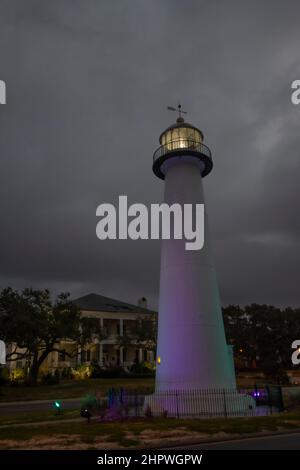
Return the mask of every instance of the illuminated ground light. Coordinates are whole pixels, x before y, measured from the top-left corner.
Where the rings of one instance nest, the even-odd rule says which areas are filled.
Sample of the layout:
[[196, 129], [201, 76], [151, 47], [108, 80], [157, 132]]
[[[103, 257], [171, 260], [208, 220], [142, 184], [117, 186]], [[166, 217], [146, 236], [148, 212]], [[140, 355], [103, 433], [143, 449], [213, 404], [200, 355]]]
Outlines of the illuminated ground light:
[[58, 414], [62, 413], [61, 412], [61, 402], [57, 400], [55, 402], [54, 400], [53, 407]]

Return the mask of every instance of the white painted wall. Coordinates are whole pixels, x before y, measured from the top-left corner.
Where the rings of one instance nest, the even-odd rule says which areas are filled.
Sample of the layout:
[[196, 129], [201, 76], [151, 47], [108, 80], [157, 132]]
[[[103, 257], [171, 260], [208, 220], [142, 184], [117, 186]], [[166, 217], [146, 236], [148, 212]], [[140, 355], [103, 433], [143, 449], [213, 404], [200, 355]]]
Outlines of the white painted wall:
[[[160, 283], [158, 344], [157, 356], [161, 358], [161, 363], [157, 365], [156, 390], [212, 388], [235, 388], [235, 379], [226, 343], [217, 281], [210, 251], [208, 227], [206, 217], [204, 249], [197, 251], [185, 251], [185, 240], [162, 240]], [[168, 165], [166, 173], [164, 202], [168, 204], [204, 203], [204, 198], [202, 184], [201, 169], [193, 158], [180, 157], [168, 160]]]

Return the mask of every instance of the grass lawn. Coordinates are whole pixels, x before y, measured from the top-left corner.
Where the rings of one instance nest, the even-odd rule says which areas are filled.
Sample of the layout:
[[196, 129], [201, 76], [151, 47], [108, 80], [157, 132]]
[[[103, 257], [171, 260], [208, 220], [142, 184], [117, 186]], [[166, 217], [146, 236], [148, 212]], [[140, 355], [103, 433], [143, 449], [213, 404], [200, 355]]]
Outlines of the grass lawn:
[[[4, 386], [0, 387], [0, 402], [35, 400], [45, 400], [73, 398], [80, 398], [89, 393], [99, 393], [104, 396], [109, 388], [118, 388], [122, 387], [127, 389], [134, 388], [144, 390], [151, 392], [154, 387], [154, 378], [123, 378], [109, 379], [103, 379], [71, 380], [65, 380], [56, 385], [39, 385], [36, 387], [14, 386]], [[246, 378], [237, 376], [238, 387], [253, 387], [257, 378], [253, 375], [249, 374]]]
[[144, 420], [107, 423], [94, 423], [88, 424], [84, 421], [69, 423], [54, 423], [50, 425], [36, 424], [29, 427], [13, 427], [0, 429], [0, 449], [32, 448], [37, 449], [47, 448], [56, 449], [107, 449], [153, 445], [154, 446], [162, 445], [164, 440], [176, 442], [181, 438], [200, 439], [209, 439], [210, 437], [223, 438], [228, 435], [242, 435], [266, 431], [286, 430], [300, 428], [300, 413], [295, 414], [283, 414], [266, 417], [199, 420], [184, 420], [155, 418], [148, 420]]
[[[34, 400], [45, 400], [73, 398], [80, 398], [89, 393], [99, 393], [104, 396], [109, 388], [118, 388], [122, 387], [128, 389], [133, 388], [144, 390], [151, 392], [154, 387], [155, 378], [140, 378], [135, 378], [98, 379], [76, 380], [64, 380], [56, 385], [39, 385], [36, 387], [14, 386], [16, 387], [6, 386], [0, 387], [0, 402]], [[255, 382], [263, 382], [262, 376], [255, 373], [246, 373], [237, 375], [238, 387], [253, 387]]]
[[115, 379], [102, 379], [70, 380], [62, 381], [56, 385], [39, 385], [35, 387], [17, 386], [2, 386], [0, 389], [0, 402], [22, 401], [29, 400], [47, 400], [73, 398], [81, 398], [88, 393], [100, 393], [100, 395], [105, 396], [109, 388], [118, 388], [122, 387], [128, 389], [132, 389], [147, 390], [151, 391], [154, 387], [154, 378], [117, 378]]
[[76, 409], [69, 410], [65, 410], [59, 414], [55, 413], [55, 410], [49, 411], [41, 411], [25, 412], [21, 412], [15, 415], [4, 416], [0, 416], [0, 430], [2, 425], [8, 425], [28, 423], [35, 423], [47, 421], [53, 421], [54, 423], [58, 421], [62, 421], [66, 419], [80, 418], [80, 413], [78, 408]]

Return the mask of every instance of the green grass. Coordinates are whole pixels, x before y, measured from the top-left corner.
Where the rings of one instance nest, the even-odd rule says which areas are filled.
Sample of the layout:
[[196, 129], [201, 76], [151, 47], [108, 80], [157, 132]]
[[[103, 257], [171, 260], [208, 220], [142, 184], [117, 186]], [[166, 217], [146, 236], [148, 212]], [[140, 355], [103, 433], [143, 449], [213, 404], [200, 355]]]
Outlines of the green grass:
[[62, 382], [56, 385], [39, 385], [35, 387], [17, 386], [2, 386], [0, 390], [0, 402], [24, 401], [31, 400], [48, 400], [74, 398], [80, 398], [89, 393], [99, 393], [103, 396], [105, 396], [109, 388], [118, 388], [122, 387], [128, 389], [153, 389], [154, 385], [154, 378], [129, 378], [120, 379], [89, 379], [80, 381], [72, 380], [60, 381]]
[[4, 425], [8, 425], [28, 423], [35, 423], [47, 421], [54, 421], [52, 422], [61, 421], [66, 419], [79, 418], [80, 416], [79, 409], [69, 410], [64, 410], [61, 414], [56, 414], [54, 409], [51, 411], [44, 411], [26, 412], [22, 412], [15, 415], [4, 416], [0, 416], [0, 428]]
[[87, 424], [86, 421], [69, 423], [54, 423], [46, 426], [41, 423], [26, 427], [12, 427], [4, 429], [0, 429], [0, 448], [1, 446], [1, 440], [10, 439], [17, 441], [26, 441], [32, 438], [41, 437], [50, 437], [58, 436], [64, 444], [64, 436], [79, 436], [80, 441], [91, 446], [95, 443], [95, 439], [102, 439], [102, 442], [114, 442], [123, 447], [134, 447], [141, 444], [141, 433], [146, 430], [152, 430], [161, 433], [161, 444], [167, 437], [169, 431], [173, 431], [180, 428], [181, 434], [188, 431], [209, 435], [213, 435], [221, 432], [234, 435], [242, 435], [260, 432], [261, 431], [275, 431], [279, 429], [300, 429], [300, 414], [280, 414], [280, 415], [265, 417], [217, 419], [203, 420], [188, 420], [164, 419], [154, 418], [150, 420], [142, 420], [134, 422], [96, 423]]
[[[141, 378], [89, 379], [80, 381], [72, 380], [65, 380], [56, 385], [39, 385], [35, 387], [17, 386], [4, 386], [0, 387], [0, 402], [22, 401], [33, 400], [47, 400], [73, 398], [80, 398], [89, 393], [99, 393], [104, 396], [109, 388], [118, 388], [122, 387], [128, 389], [136, 388], [137, 389], [154, 389], [154, 378], [146, 378]], [[238, 376], [237, 380], [240, 387], [248, 386], [252, 387], [257, 377], [253, 374], [248, 374], [251, 378], [246, 378]]]

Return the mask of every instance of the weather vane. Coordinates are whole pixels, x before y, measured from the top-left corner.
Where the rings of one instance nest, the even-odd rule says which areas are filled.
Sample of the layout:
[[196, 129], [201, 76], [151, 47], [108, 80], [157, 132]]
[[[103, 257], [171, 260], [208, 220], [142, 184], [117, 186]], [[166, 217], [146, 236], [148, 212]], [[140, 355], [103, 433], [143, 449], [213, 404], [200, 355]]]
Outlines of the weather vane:
[[181, 117], [181, 114], [187, 114], [187, 112], [181, 109], [181, 104], [179, 103], [177, 107], [177, 109], [173, 107], [169, 106], [166, 108], [169, 110], [177, 112], [176, 111], [179, 113], [179, 117]]

